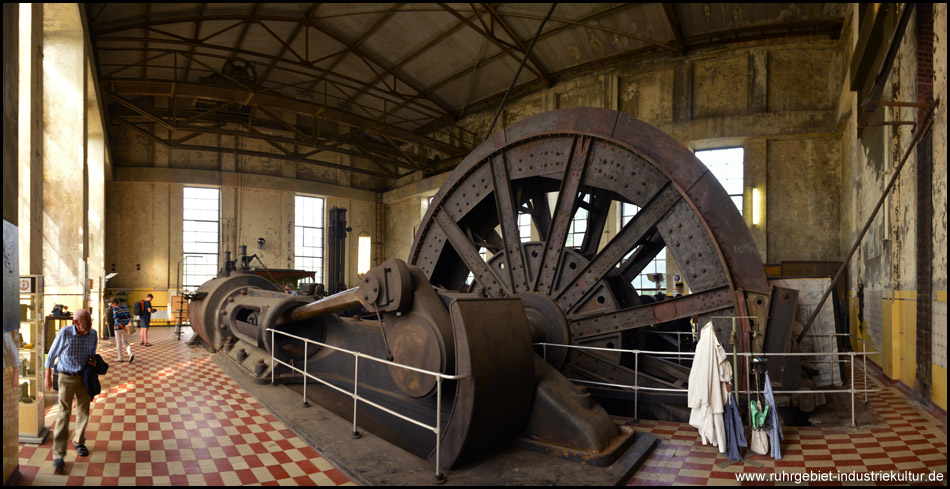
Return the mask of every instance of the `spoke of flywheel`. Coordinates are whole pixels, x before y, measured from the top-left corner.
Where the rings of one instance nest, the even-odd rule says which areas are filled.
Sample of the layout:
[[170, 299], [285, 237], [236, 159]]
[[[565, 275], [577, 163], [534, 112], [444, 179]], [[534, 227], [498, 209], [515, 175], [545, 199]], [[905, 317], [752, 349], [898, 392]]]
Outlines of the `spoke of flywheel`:
[[541, 268], [537, 282], [532, 289], [550, 297], [554, 281], [557, 276], [562, 253], [566, 242], [567, 234], [575, 210], [578, 193], [583, 176], [593, 145], [593, 139], [586, 136], [577, 136], [574, 141], [570, 160], [566, 166], [565, 172], [557, 199], [556, 210], [553, 221], [542, 250]]
[[588, 211], [588, 221], [580, 253], [586, 257], [593, 256], [597, 251], [609, 213], [610, 208], [613, 202], [610, 198], [606, 197], [602, 191], [595, 190], [591, 197], [591, 202]]
[[511, 291], [507, 289], [505, 282], [500, 279], [481, 257], [474, 245], [468, 238], [447, 210], [440, 207], [435, 214], [435, 220], [445, 233], [446, 237], [460, 258], [474, 275], [476, 280], [485, 288], [489, 296], [498, 297], [510, 295]]
[[502, 238], [504, 243], [506, 266], [509, 276], [512, 291], [516, 293], [528, 290], [527, 276], [525, 268], [525, 261], [522, 255], [520, 243], [520, 235], [517, 219], [518, 213], [515, 205], [504, 155], [503, 152], [491, 158], [490, 162], [493, 178], [494, 192], [498, 220], [502, 233]]
[[632, 282], [653, 259], [664, 249], [665, 245], [661, 235], [657, 232], [655, 236], [641, 244], [638, 250], [621, 264], [620, 269], [621, 275], [626, 282]]
[[502, 239], [493, 229], [481, 230], [471, 230], [473, 234], [473, 237], [478, 237], [472, 240], [476, 248], [483, 247], [494, 255], [504, 250], [504, 244]]
[[529, 203], [529, 213], [540, 237], [546, 237], [551, 226], [551, 217], [550, 208], [546, 194], [540, 186], [532, 185], [528, 185], [527, 188], [522, 188], [522, 192]]
[[631, 250], [660, 222], [671, 208], [681, 199], [681, 195], [671, 183], [667, 182], [650, 200], [595, 257], [590, 263], [565, 286], [561, 289], [556, 301], [564, 311], [572, 311], [591, 289], [607, 275], [621, 260]]
[[686, 295], [663, 301], [628, 308], [620, 310], [603, 312], [580, 317], [569, 318], [572, 341], [580, 340], [605, 334], [614, 334], [618, 332], [684, 318], [729, 308], [734, 305], [734, 293], [728, 286], [702, 292]]

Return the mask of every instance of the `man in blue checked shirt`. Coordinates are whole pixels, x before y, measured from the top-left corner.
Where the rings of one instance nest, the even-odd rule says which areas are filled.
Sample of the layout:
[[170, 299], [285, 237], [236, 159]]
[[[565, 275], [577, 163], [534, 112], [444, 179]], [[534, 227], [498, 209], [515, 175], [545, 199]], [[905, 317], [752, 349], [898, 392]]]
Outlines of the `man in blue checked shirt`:
[[98, 340], [96, 332], [92, 330], [92, 321], [90, 313], [84, 309], [79, 309], [75, 314], [72, 325], [61, 329], [52, 344], [45, 365], [45, 386], [47, 391], [52, 391], [53, 368], [55, 363], [59, 376], [59, 411], [54, 432], [53, 461], [55, 472], [61, 474], [65, 472], [64, 463], [68, 433], [68, 426], [74, 396], [77, 402], [77, 423], [74, 431], [73, 442], [79, 456], [88, 456], [89, 452], [84, 444], [86, 427], [88, 423], [91, 399], [83, 381], [83, 370], [86, 365], [95, 366], [95, 358], [91, 358], [96, 352]]

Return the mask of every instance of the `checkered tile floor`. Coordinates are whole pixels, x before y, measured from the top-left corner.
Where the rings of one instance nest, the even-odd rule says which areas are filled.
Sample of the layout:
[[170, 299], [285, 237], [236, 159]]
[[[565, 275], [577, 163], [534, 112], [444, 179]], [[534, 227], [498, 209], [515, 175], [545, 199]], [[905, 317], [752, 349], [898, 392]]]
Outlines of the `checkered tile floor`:
[[[190, 329], [177, 342], [171, 328], [158, 328], [151, 329], [152, 348], [134, 344], [135, 363], [114, 363], [115, 348], [110, 341], [100, 344], [100, 352], [110, 365], [109, 374], [103, 378], [103, 393], [94, 400], [86, 437], [91, 456], [78, 458], [71, 446], [66, 455], [67, 476], [53, 475], [50, 436], [42, 446], [20, 444], [20, 485], [342, 485], [356, 485], [285, 426], [219, 368], [202, 348], [187, 347]], [[660, 439], [656, 449], [632, 479], [629, 485], [797, 485], [790, 478], [783, 482], [737, 482], [736, 473], [769, 474], [819, 472], [887, 472], [923, 474], [923, 485], [947, 485], [947, 425], [891, 386], [869, 396], [869, 408], [879, 424], [854, 428], [785, 427], [782, 460], [746, 453], [747, 462], [723, 466], [728, 459], [714, 447], [702, 445], [696, 430], [683, 423], [642, 420], [636, 430], [653, 433]], [[47, 425], [52, 431], [56, 406], [47, 410]], [[944, 483], [929, 482], [926, 478], [932, 473], [942, 474]], [[823, 482], [819, 485], [859, 485], [851, 482]]]
[[[110, 365], [108, 375], [101, 377], [103, 392], [94, 399], [86, 434], [89, 457], [78, 457], [70, 442], [66, 457], [66, 475], [54, 475], [52, 463], [52, 433], [42, 445], [19, 444], [20, 485], [79, 486], [117, 485], [355, 485], [340, 471], [290, 430], [219, 368], [204, 349], [185, 345], [193, 333], [187, 328], [177, 342], [172, 328], [156, 327], [150, 333], [151, 348], [133, 343], [134, 363], [116, 363], [113, 341], [101, 341], [99, 352]], [[57, 409], [54, 403], [47, 411], [47, 424], [52, 432]], [[74, 427], [75, 413], [69, 425]]]
[[[800, 481], [806, 472], [814, 478], [820, 472], [849, 473], [878, 473], [859, 476], [866, 477], [891, 473], [904, 478], [902, 482], [878, 482], [877, 485], [946, 485], [948, 468], [947, 429], [945, 418], [939, 421], [919, 404], [910, 400], [895, 387], [888, 386], [869, 394], [869, 409], [879, 424], [853, 428], [831, 427], [785, 427], [781, 461], [745, 450], [744, 455], [747, 461], [728, 465], [728, 458], [714, 447], [702, 445], [697, 430], [684, 423], [652, 421], [641, 421], [638, 430], [652, 433], [661, 439], [656, 449], [631, 480], [631, 485], [876, 485], [872, 482], [858, 482], [835, 480], [795, 483], [796, 475]], [[737, 473], [756, 473], [774, 479], [757, 482], [737, 480]], [[928, 480], [939, 475], [943, 482]], [[860, 389], [863, 381], [856, 382]]]

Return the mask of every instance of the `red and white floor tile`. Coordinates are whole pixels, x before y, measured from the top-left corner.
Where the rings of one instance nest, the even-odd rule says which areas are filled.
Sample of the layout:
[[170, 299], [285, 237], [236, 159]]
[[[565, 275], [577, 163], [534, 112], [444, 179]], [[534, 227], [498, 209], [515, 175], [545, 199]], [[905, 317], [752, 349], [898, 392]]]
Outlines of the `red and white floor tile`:
[[[79, 457], [69, 442], [66, 458], [66, 475], [54, 475], [52, 461], [52, 433], [42, 445], [19, 444], [20, 485], [246, 485], [355, 485], [349, 478], [296, 435], [217, 366], [204, 349], [186, 346], [191, 330], [185, 328], [181, 341], [176, 340], [173, 329], [157, 327], [150, 331], [151, 348], [134, 343], [135, 362], [115, 362], [115, 348], [109, 340], [100, 342], [99, 352], [110, 365], [108, 374], [100, 378], [103, 385], [102, 393], [93, 400], [86, 436], [89, 457]], [[47, 424], [52, 432], [57, 406], [47, 408]], [[69, 428], [76, 426], [74, 413]]]
[[[652, 455], [635, 474], [629, 485], [931, 485], [946, 486], [948, 468], [947, 429], [945, 413], [940, 420], [918, 403], [910, 400], [895, 387], [884, 384], [884, 379], [872, 371], [883, 389], [869, 394], [869, 409], [878, 424], [853, 428], [831, 427], [785, 427], [781, 461], [745, 450], [744, 454], [748, 463], [738, 462], [728, 466], [728, 457], [711, 446], [702, 445], [697, 430], [685, 423], [642, 421], [637, 430], [651, 432], [661, 439]], [[807, 477], [820, 477], [823, 472], [848, 474], [842, 478], [796, 483]], [[738, 473], [763, 475], [761, 481], [738, 481]], [[880, 481], [886, 472], [899, 479], [895, 481]], [[847, 480], [878, 477], [879, 482]], [[863, 381], [857, 381], [859, 390]], [[871, 389], [878, 387], [872, 382]]]
[[[86, 435], [90, 456], [79, 458], [70, 444], [66, 458], [67, 475], [53, 474], [51, 435], [43, 445], [19, 444], [20, 485], [355, 485], [348, 477], [302, 440], [245, 391], [213, 362], [206, 350], [186, 346], [191, 329], [177, 341], [171, 328], [158, 327], [151, 330], [152, 348], [134, 344], [135, 362], [114, 363], [115, 349], [110, 340], [101, 343], [100, 352], [110, 365], [109, 374], [102, 378], [104, 392], [94, 399]], [[824, 472], [883, 472], [924, 474], [924, 485], [947, 485], [947, 433], [945, 415], [942, 421], [890, 385], [880, 391], [870, 394], [869, 407], [878, 424], [850, 429], [837, 427], [786, 427], [782, 461], [761, 455], [746, 456], [752, 463], [725, 464], [727, 458], [714, 447], [702, 445], [695, 429], [683, 423], [642, 420], [636, 429], [659, 436], [659, 445], [631, 480], [630, 485], [797, 485], [790, 476], [783, 481], [738, 482], [736, 473], [797, 474]], [[47, 425], [52, 431], [56, 406], [47, 409]], [[804, 482], [803, 485], [855, 485], [848, 482]], [[942, 483], [927, 481], [931, 473], [943, 475]]]

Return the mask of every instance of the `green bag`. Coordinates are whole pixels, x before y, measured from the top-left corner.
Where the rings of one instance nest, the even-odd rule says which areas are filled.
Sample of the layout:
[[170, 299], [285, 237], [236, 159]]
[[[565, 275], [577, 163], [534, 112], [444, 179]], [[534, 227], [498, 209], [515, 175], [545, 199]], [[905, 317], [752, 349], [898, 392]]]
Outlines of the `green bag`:
[[768, 415], [769, 405], [766, 404], [763, 409], [758, 401], [750, 401], [750, 414], [752, 422], [752, 429], [760, 429], [765, 423]]

